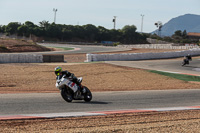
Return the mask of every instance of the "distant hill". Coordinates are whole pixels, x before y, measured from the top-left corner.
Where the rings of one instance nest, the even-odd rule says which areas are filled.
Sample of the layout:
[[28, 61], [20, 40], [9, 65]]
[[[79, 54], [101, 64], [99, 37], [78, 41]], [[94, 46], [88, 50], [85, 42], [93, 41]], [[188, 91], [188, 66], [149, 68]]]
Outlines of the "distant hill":
[[[186, 15], [179, 16], [175, 18], [172, 19], [165, 24], [163, 26], [161, 30], [161, 36], [169, 36], [173, 35], [175, 31], [179, 30], [183, 31], [186, 30], [188, 32], [196, 32], [200, 33], [200, 15], [188, 14], [184, 14]], [[157, 30], [156, 30], [151, 33], [157, 33]]]

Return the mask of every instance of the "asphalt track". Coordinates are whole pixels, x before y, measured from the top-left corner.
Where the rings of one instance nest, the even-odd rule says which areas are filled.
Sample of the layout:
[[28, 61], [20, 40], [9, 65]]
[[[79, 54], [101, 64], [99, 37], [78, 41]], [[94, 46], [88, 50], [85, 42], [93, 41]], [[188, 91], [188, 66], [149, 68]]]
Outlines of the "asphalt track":
[[75, 50], [59, 51], [42, 52], [34, 52], [37, 54], [71, 54], [86, 53], [102, 52], [118, 51], [128, 50], [130, 49], [125, 48], [121, 49], [123, 48], [114, 47], [106, 46], [96, 46], [90, 45], [92, 46], [88, 45], [78, 45], [62, 44], [46, 44], [40, 43], [42, 44], [38, 44], [46, 47], [47, 47], [68, 48], [74, 48]]
[[113, 110], [127, 110], [134, 109], [136, 110], [154, 108], [178, 107], [193, 106], [198, 106], [200, 99], [200, 90], [194, 90], [184, 90], [152, 91], [136, 91], [114, 92], [99, 92], [93, 93], [93, 100], [87, 104], [83, 101], [74, 101], [70, 103], [65, 102], [61, 97], [59, 93], [49, 93], [17, 94], [0, 94], [0, 117], [7, 115], [33, 114], [56, 113], [84, 112], [93, 112]]
[[182, 59], [180, 58], [181, 59], [164, 60], [156, 60], [138, 61], [110, 61], [106, 63], [108, 63], [116, 65], [132, 67], [137, 68], [147, 69], [151, 70], [168, 71], [166, 72], [180, 73], [194, 75], [199, 75], [200, 77], [200, 58], [196, 58], [191, 61], [189, 65], [182, 66]]
[[[133, 110], [155, 108], [173, 108], [191, 106], [199, 106], [200, 96], [200, 90], [194, 89], [189, 90], [168, 90], [144, 91], [106, 92], [97, 92], [93, 93], [93, 98], [91, 102], [87, 103], [83, 101], [74, 101], [70, 103], [65, 102], [61, 97], [59, 93], [43, 93], [21, 94], [0, 94], [0, 119], [3, 116], [7, 116], [25, 114], [29, 114], [60, 113], [83, 112], [93, 112], [113, 110]], [[113, 64], [146, 69], [150, 69], [166, 71], [177, 72], [191, 74], [200, 75], [200, 70], [199, 59], [194, 59], [189, 66], [182, 67], [181, 65], [182, 59], [178, 60], [154, 60], [143, 61], [115, 62], [107, 62]], [[84, 53], [95, 51], [95, 52], [104, 50], [97, 47], [93, 47], [87, 48], [80, 48], [83, 50], [75, 53]], [[112, 49], [117, 51], [120, 49]], [[72, 51], [73, 54], [76, 51]]]

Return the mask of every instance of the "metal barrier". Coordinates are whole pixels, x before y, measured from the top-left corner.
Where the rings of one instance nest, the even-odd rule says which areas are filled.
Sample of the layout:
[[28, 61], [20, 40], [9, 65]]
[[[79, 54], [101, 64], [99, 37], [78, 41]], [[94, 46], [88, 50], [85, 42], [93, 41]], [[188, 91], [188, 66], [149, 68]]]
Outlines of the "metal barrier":
[[45, 55], [29, 54], [0, 54], [0, 63], [41, 63], [45, 62], [43, 63], [48, 62], [64, 62], [64, 55]]
[[64, 55], [43, 55], [43, 60], [44, 64], [46, 61], [47, 63], [54, 62], [64, 62]]
[[179, 57], [183, 57], [189, 54], [192, 56], [196, 56], [200, 55], [200, 49], [195, 49], [191, 50], [188, 50], [172, 52], [168, 52], [152, 53], [132, 53], [116, 54], [87, 54], [87, 58], [86, 62], [101, 61], [129, 61], [142, 60], [159, 59], [175, 58]]

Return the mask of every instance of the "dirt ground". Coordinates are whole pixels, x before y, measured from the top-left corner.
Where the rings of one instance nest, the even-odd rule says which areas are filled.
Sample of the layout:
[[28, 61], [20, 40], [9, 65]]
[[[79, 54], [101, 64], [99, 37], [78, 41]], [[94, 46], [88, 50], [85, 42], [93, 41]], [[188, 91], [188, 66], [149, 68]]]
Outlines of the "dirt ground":
[[[169, 77], [163, 76], [139, 69], [124, 67], [116, 66], [103, 63], [83, 63], [86, 59], [86, 54], [69, 54], [65, 56], [65, 60], [69, 63], [22, 63], [16, 64], [18, 63], [8, 64], [0, 64], [0, 72], [3, 76], [0, 76], [0, 93], [25, 93], [23, 92], [29, 93], [38, 92], [42, 93], [49, 92], [58, 92], [58, 90], [55, 86], [55, 79], [54, 68], [57, 66], [62, 66], [63, 70], [67, 70], [73, 73], [78, 77], [83, 77], [83, 84], [91, 89], [91, 91], [107, 91], [140, 90], [151, 90], [174, 89], [196, 89], [200, 88], [200, 84], [193, 82], [188, 82], [175, 79]], [[143, 49], [133, 49], [128, 52], [150, 52], [148, 51], [154, 52], [169, 51], [167, 50]], [[113, 52], [116, 53], [121, 53], [119, 52]]]
[[[69, 63], [60, 63], [28, 64], [24, 63], [20, 64], [0, 64], [1, 69], [0, 70], [1, 75], [0, 78], [0, 93], [28, 93], [37, 92], [41, 93], [52, 92], [59, 92], [55, 85], [55, 80], [54, 69], [56, 66], [60, 66], [78, 76], [83, 77], [83, 85], [87, 86], [92, 92], [99, 91], [103, 91], [144, 90], [153, 90], [176, 89], [200, 89], [200, 84], [193, 82], [187, 82], [156, 74], [145, 71], [146, 70], [132, 68], [122, 67], [101, 63], [71, 63], [74, 62], [83, 62], [85, 59], [85, 54], [79, 54], [75, 55], [65, 55], [65, 59]], [[110, 132], [153, 132], [151, 133], [160, 132], [199, 132], [200, 116], [200, 110], [195, 110], [191, 111], [182, 111], [160, 112], [142, 113], [120, 114], [110, 115], [106, 116], [90, 117], [66, 118], [49, 119], [31, 120], [16, 120], [0, 121], [0, 132], [76, 132], [103, 132], [101, 133]], [[140, 53], [140, 50], [136, 51]]]
[[2, 76], [0, 76], [0, 93], [22, 93], [26, 92], [29, 93], [38, 92], [42, 93], [49, 92], [59, 92], [55, 85], [56, 77], [54, 73], [54, 68], [57, 66], [62, 66], [63, 70], [67, 70], [73, 73], [77, 76], [83, 77], [83, 85], [84, 85], [91, 89], [91, 91], [110, 91], [145, 90], [152, 90], [175, 89], [196, 89], [200, 88], [200, 84], [196, 84], [195, 82], [188, 82], [179, 80], [164, 76], [148, 72], [144, 70], [132, 68], [115, 66], [103, 63], [82, 63], [75, 64], [69, 63], [65, 63], [57, 64], [59, 63], [36, 64], [29, 64], [23, 63], [25, 64], [0, 64], [0, 72]]
[[26, 132], [33, 133], [90, 133], [111, 133], [115, 132], [120, 133], [162, 133], [166, 132], [171, 133], [199, 133], [200, 125], [200, 110], [191, 110], [187, 111], [181, 111], [159, 112], [133, 113], [128, 114], [117, 114], [105, 116], [85, 117], [63, 118], [50, 119], [30, 120], [0, 121], [0, 132], [7, 133], [13, 132], [28, 133]]
[[0, 53], [6, 53], [21, 52], [31, 52], [46, 51], [50, 51], [54, 49], [44, 47], [36, 44], [37, 43], [35, 43], [31, 41], [22, 40], [18, 39], [6, 39], [0, 38]]

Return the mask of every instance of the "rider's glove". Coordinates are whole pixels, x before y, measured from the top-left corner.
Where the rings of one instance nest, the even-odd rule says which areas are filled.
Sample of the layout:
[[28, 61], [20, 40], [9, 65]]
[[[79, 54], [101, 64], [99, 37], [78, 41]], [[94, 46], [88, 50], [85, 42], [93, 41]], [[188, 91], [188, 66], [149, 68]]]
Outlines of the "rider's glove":
[[74, 74], [72, 72], [70, 77], [73, 78], [74, 78]]
[[66, 78], [66, 75], [64, 73], [63, 78]]

